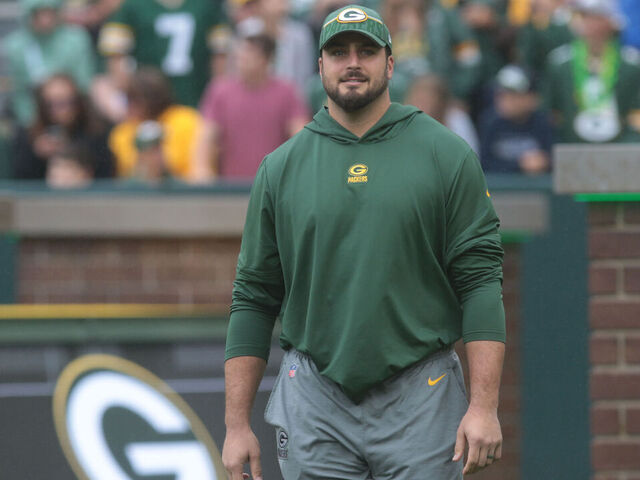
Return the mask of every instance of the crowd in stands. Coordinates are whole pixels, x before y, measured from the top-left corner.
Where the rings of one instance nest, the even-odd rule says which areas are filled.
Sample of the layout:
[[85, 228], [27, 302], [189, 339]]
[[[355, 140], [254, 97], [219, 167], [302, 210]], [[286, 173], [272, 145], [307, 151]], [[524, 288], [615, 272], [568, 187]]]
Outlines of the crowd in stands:
[[[222, 180], [251, 180], [264, 156], [302, 128], [326, 100], [317, 68], [317, 39], [326, 14], [351, 2], [343, 0], [16, 0], [23, 14], [12, 32], [0, 39], [1, 59], [8, 81], [0, 96], [0, 177], [43, 180], [53, 187], [85, 187], [94, 179], [109, 178], [148, 183], [171, 181], [200, 184]], [[478, 154], [485, 171], [535, 175], [551, 171], [551, 147], [557, 142], [640, 142], [640, 10], [638, 0], [362, 0], [382, 14], [392, 34], [395, 71], [390, 86], [391, 100], [415, 105], [465, 139]]]

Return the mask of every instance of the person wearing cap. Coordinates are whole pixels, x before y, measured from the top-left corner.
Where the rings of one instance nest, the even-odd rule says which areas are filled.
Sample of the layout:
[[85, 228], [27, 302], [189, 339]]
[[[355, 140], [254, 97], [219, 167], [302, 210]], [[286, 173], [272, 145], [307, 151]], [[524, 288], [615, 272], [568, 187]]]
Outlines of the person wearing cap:
[[494, 97], [494, 106], [483, 114], [480, 121], [481, 131], [481, 162], [485, 172], [541, 174], [549, 170], [551, 149], [553, 140], [552, 129], [547, 113], [539, 109], [539, 99], [531, 73], [517, 65], [507, 65], [500, 70], [496, 78], [496, 89]]
[[114, 127], [109, 136], [109, 146], [115, 157], [117, 177], [123, 179], [147, 180], [155, 182], [168, 176], [184, 181], [199, 182], [193, 160], [196, 147], [197, 135], [202, 126], [202, 119], [198, 111], [190, 107], [175, 103], [168, 80], [158, 68], [144, 67], [136, 71], [132, 76], [126, 90], [127, 100], [127, 116], [125, 120]]
[[[226, 432], [222, 458], [231, 480], [249, 478], [242, 466], [248, 462], [254, 479], [261, 479], [260, 447], [249, 423], [251, 407], [266, 365], [276, 316], [281, 318], [280, 344], [286, 351], [265, 412], [265, 420], [275, 428], [279, 464], [284, 479], [459, 479], [491, 464], [501, 458], [502, 438], [497, 413], [499, 384], [504, 352], [505, 330], [501, 291], [503, 252], [495, 213], [477, 157], [465, 142], [419, 109], [390, 102], [388, 85], [394, 71], [391, 36], [381, 17], [372, 9], [350, 4], [327, 16], [319, 40], [319, 70], [329, 101], [303, 130], [263, 159], [252, 187], [234, 285], [225, 354]], [[467, 403], [461, 367], [452, 344], [463, 338], [470, 371], [470, 399]]]
[[574, 7], [577, 17], [575, 21], [577, 37], [575, 41], [556, 49], [549, 55], [546, 78], [545, 100], [552, 113], [558, 141], [595, 143], [612, 142], [632, 142], [640, 140], [640, 53], [632, 47], [620, 47], [619, 34], [623, 21], [612, 0], [575, 0]]
[[7, 68], [11, 81], [12, 93], [8, 96], [11, 107], [17, 121], [21, 126], [29, 126], [35, 118], [36, 106], [34, 102], [33, 91], [53, 74], [64, 73], [69, 74], [84, 92], [88, 90], [95, 70], [95, 62], [91, 40], [87, 32], [81, 27], [65, 24], [61, 17], [62, 0], [22, 0], [20, 3], [23, 15], [23, 26], [10, 34], [0, 42], [7, 62]]

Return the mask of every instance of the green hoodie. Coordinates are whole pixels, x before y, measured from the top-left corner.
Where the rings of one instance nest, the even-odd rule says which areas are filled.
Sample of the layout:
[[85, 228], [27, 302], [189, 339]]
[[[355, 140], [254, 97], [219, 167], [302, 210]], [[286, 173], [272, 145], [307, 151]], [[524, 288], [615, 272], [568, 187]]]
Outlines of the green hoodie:
[[504, 314], [501, 301], [502, 251], [496, 218], [477, 157], [461, 139], [434, 120], [414, 108], [393, 103], [379, 122], [360, 138], [343, 128], [322, 108], [306, 128], [263, 160], [253, 185], [237, 269], [225, 358], [246, 355], [267, 358], [275, 319], [280, 314], [282, 323], [281, 346], [309, 353], [321, 373], [339, 384], [354, 401], [359, 402], [369, 389], [395, 373], [460, 339], [505, 341]]

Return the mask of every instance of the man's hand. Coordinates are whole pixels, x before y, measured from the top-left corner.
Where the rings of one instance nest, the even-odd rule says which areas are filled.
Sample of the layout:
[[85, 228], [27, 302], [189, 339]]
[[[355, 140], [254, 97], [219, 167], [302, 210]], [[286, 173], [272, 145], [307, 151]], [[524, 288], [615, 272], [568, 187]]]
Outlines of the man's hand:
[[470, 407], [460, 423], [457, 434], [453, 461], [460, 461], [463, 457], [466, 445], [468, 445], [468, 452], [463, 474], [472, 474], [499, 460], [502, 452], [502, 435], [496, 409], [481, 409]]
[[241, 480], [249, 478], [249, 474], [243, 473], [243, 467], [245, 463], [249, 463], [252, 476], [254, 480], [262, 480], [262, 472], [260, 458], [260, 448], [258, 440], [250, 427], [239, 429], [227, 430], [222, 453], [222, 460], [230, 480]]
[[242, 356], [229, 359], [225, 362], [225, 391], [226, 403], [225, 414], [226, 436], [223, 448], [222, 459], [230, 480], [247, 480], [250, 476], [242, 471], [245, 463], [249, 463], [252, 476], [254, 480], [262, 480], [262, 473], [260, 459], [260, 448], [259, 443], [250, 426], [250, 413], [255, 396], [266, 366], [266, 362], [263, 358], [248, 356]]
[[505, 348], [503, 343], [494, 341], [473, 341], [465, 344], [470, 376], [470, 405], [458, 428], [453, 461], [460, 461], [463, 457], [466, 445], [468, 447], [467, 460], [462, 474], [472, 474], [500, 459], [502, 452], [502, 436], [499, 421], [497, 417], [498, 399], [500, 380]]
[[523, 153], [519, 160], [519, 166], [524, 173], [531, 174], [538, 174], [543, 173], [549, 169], [549, 159], [547, 154], [540, 150], [533, 150]]

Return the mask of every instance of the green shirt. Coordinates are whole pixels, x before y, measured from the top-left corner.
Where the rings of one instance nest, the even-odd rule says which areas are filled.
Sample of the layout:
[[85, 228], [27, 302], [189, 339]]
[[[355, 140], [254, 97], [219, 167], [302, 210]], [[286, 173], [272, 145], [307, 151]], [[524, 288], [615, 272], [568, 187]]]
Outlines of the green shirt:
[[[576, 120], [582, 109], [579, 100], [574, 72], [575, 68], [574, 50], [571, 43], [556, 49], [549, 55], [545, 80], [544, 92], [546, 105], [551, 110], [557, 131], [556, 137], [557, 141], [565, 143], [584, 143], [601, 141], [596, 138], [589, 140], [584, 133], [579, 134]], [[612, 96], [612, 111], [620, 125], [620, 133], [609, 141], [616, 143], [633, 142], [640, 141], [640, 123], [637, 118], [640, 107], [640, 52], [630, 47], [621, 47], [619, 54], [619, 62], [616, 72], [616, 78]], [[604, 127], [594, 127], [596, 134]]]
[[564, 10], [558, 10], [547, 23], [541, 24], [532, 20], [521, 28], [518, 32], [517, 37], [519, 60], [533, 71], [539, 74], [543, 73], [546, 65], [547, 57], [551, 51], [573, 40], [574, 36], [569, 26], [570, 14]]
[[458, 98], [464, 101], [469, 101], [471, 95], [479, 85], [482, 79], [483, 59], [476, 34], [462, 21], [458, 9], [446, 9], [436, 5], [429, 10], [427, 31], [429, 50], [428, 57], [433, 71], [445, 78], [454, 97]]
[[99, 48], [103, 55], [120, 54], [131, 54], [140, 65], [151, 65], [160, 68], [169, 79], [177, 102], [186, 105], [197, 107], [200, 97], [210, 78], [210, 60], [211, 50], [225, 33], [226, 29], [223, 25], [226, 20], [222, 8], [222, 2], [214, 0], [184, 0], [177, 8], [172, 8], [157, 0], [126, 0], [100, 31]]
[[252, 189], [235, 281], [225, 358], [247, 355], [267, 358], [274, 321], [279, 314], [282, 322], [281, 345], [310, 354], [321, 373], [339, 384], [354, 401], [359, 401], [372, 386], [463, 337], [465, 341], [482, 340], [505, 341], [504, 314], [501, 301], [502, 255], [498, 224], [477, 158], [464, 141], [416, 108], [393, 103], [380, 121], [359, 139], [341, 126], [323, 108], [302, 131], [265, 158], [260, 167]]

